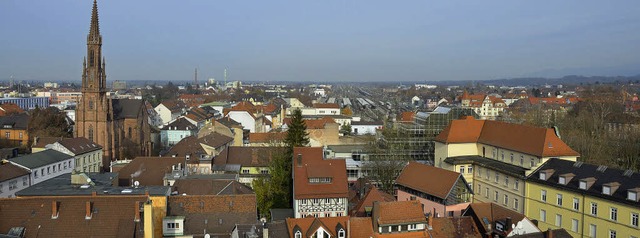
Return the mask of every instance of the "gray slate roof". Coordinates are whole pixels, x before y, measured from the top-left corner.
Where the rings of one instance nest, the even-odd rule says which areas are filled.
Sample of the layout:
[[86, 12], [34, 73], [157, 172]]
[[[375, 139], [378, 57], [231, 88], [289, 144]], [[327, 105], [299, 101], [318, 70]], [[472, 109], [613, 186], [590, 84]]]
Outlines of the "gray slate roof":
[[135, 99], [112, 99], [112, 103], [114, 119], [137, 118], [139, 111], [144, 107], [143, 100]]
[[145, 186], [133, 187], [127, 186], [123, 187], [117, 186], [113, 186], [114, 181], [118, 179], [118, 173], [84, 173], [90, 178], [94, 184], [87, 188], [81, 188], [80, 185], [71, 185], [71, 174], [67, 173], [39, 183], [24, 189], [16, 193], [17, 196], [66, 196], [91, 195], [94, 191], [99, 195], [143, 195], [148, 192], [150, 195], [169, 196], [171, 187], [165, 186]]
[[28, 124], [30, 117], [30, 116], [25, 113], [20, 113], [22, 114], [17, 114], [1, 117], [0, 118], [0, 127], [5, 128], [9, 127], [10, 125], [10, 128], [19, 129], [27, 129]]
[[48, 149], [50, 150], [45, 150], [40, 152], [34, 153], [20, 157], [17, 157], [9, 160], [15, 163], [31, 169], [39, 168], [43, 166], [60, 162], [72, 158], [72, 156], [54, 150]]
[[514, 165], [513, 165], [496, 160], [487, 158], [480, 156], [458, 156], [454, 157], [449, 157], [444, 160], [444, 162], [454, 165], [461, 164], [468, 164], [470, 163], [476, 165], [481, 165], [484, 167], [488, 167], [506, 174], [523, 178], [527, 169]]

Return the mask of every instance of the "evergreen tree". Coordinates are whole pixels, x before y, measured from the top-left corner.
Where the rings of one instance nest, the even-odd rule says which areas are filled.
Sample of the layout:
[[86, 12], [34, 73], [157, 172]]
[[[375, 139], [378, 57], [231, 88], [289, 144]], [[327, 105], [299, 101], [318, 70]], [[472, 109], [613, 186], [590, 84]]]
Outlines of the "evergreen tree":
[[308, 134], [306, 131], [306, 125], [304, 121], [300, 110], [296, 109], [292, 114], [291, 121], [288, 125], [287, 135], [284, 141], [286, 145], [280, 151], [272, 154], [272, 160], [269, 167], [270, 177], [268, 180], [262, 178], [254, 180], [253, 187], [257, 197], [257, 203], [260, 215], [269, 218], [269, 210], [273, 208], [290, 208], [292, 205], [292, 168], [293, 148], [305, 146], [309, 144]]

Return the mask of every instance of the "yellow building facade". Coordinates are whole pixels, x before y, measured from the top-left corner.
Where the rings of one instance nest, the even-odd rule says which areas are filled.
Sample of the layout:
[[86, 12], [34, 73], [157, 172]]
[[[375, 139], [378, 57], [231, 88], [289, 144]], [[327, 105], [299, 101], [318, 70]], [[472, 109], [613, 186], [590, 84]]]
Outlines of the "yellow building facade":
[[528, 175], [552, 158], [572, 161], [576, 161], [579, 154], [567, 146], [557, 135], [554, 129], [533, 127], [496, 121], [477, 120], [471, 117], [467, 117], [463, 119], [453, 121], [435, 140], [435, 166], [461, 173], [474, 190], [473, 202], [492, 202], [524, 214], [525, 194], [525, 180]]
[[564, 228], [574, 237], [614, 237], [635, 238], [640, 237], [638, 222], [640, 211], [640, 204], [637, 199], [640, 192], [640, 175], [634, 172], [607, 168], [607, 167], [553, 159], [534, 172], [527, 178], [526, 191], [525, 215], [530, 218], [538, 220], [538, 227], [542, 230]]

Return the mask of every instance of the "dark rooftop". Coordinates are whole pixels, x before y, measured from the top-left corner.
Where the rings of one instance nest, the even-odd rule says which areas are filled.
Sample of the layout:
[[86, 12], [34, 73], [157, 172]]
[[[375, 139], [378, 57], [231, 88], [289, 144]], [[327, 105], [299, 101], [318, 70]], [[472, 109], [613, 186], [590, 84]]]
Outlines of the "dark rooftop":
[[60, 162], [72, 158], [72, 156], [54, 150], [48, 149], [50, 150], [45, 150], [40, 152], [34, 153], [27, 155], [10, 159], [10, 161], [28, 168], [33, 169], [41, 167], [47, 165]]
[[147, 191], [149, 195], [164, 196], [170, 196], [170, 187], [164, 186], [141, 186], [136, 188], [134, 187], [122, 187], [114, 186], [117, 182], [118, 173], [85, 173], [91, 180], [93, 184], [85, 188], [80, 185], [71, 185], [71, 174], [67, 173], [39, 183], [26, 188], [16, 193], [16, 196], [26, 197], [29, 196], [63, 196], [86, 195], [91, 195], [94, 191], [98, 194], [119, 195], [144, 195]]
[[515, 176], [524, 177], [527, 169], [514, 165], [513, 165], [492, 159], [487, 158], [480, 156], [458, 156], [454, 157], [449, 157], [444, 160], [444, 162], [455, 165], [460, 164], [468, 164], [470, 163], [476, 165], [482, 165], [480, 166], [491, 168], [498, 171], [511, 175]]

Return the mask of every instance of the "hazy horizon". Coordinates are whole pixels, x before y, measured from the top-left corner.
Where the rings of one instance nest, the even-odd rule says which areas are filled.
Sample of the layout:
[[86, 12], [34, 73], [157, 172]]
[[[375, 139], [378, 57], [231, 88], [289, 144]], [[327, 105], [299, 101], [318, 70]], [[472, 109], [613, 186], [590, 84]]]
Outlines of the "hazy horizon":
[[[194, 0], [186, 2], [168, 1], [137, 1], [111, 0], [98, 1], [100, 28], [103, 39], [103, 54], [106, 58], [107, 80], [192, 81], [196, 66], [201, 83], [210, 77], [222, 82], [224, 68], [229, 68], [229, 80], [258, 81], [327, 82], [477, 80], [529, 77], [561, 77], [565, 75], [606, 76], [630, 76], [640, 74], [640, 14], [640, 1], [603, 2], [599, 1], [538, 1], [532, 2], [497, 1], [485, 2], [459, 1], [436, 2], [418, 1], [324, 1], [320, 2], [276, 1], [225, 2]], [[0, 3], [0, 80], [7, 80], [12, 74], [17, 81], [80, 81], [82, 60], [86, 53], [86, 38], [89, 28], [92, 1], [62, 0], [57, 1], [31, 0], [25, 1], [7, 0]]]

